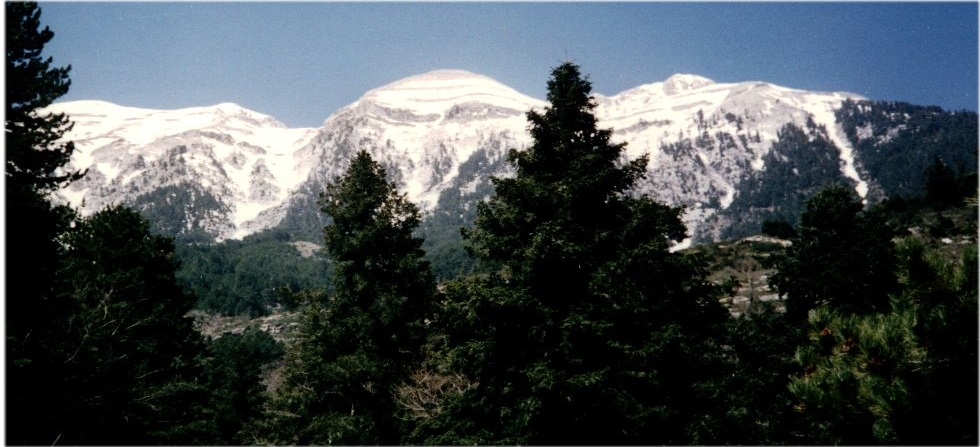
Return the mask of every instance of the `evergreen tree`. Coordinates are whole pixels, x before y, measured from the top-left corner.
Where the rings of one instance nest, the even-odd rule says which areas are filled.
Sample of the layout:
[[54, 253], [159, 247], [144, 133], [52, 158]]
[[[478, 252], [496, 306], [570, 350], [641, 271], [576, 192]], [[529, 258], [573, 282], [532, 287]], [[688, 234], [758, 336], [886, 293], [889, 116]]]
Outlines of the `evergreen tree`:
[[436, 293], [434, 279], [421, 247], [421, 240], [411, 235], [419, 222], [419, 209], [396, 192], [395, 184], [387, 182], [385, 170], [364, 151], [359, 151], [345, 175], [328, 185], [320, 200], [322, 210], [333, 219], [324, 230], [326, 246], [334, 263], [333, 294], [328, 298], [319, 293], [307, 294], [308, 307], [304, 312], [302, 335], [287, 357], [283, 388], [271, 406], [270, 417], [263, 428], [274, 443], [354, 444], [399, 443], [404, 429], [396, 418], [395, 388], [407, 379], [419, 364], [426, 333], [426, 322]]
[[871, 314], [857, 314], [827, 307], [815, 309], [809, 315], [810, 342], [798, 349], [797, 360], [804, 372], [792, 381], [790, 389], [797, 400], [796, 408], [807, 423], [808, 442], [827, 444], [977, 444], [977, 255], [975, 244], [968, 248], [960, 262], [951, 265], [941, 254], [926, 251], [919, 240], [906, 240], [901, 243], [901, 291], [892, 298], [890, 308]]
[[850, 312], [867, 312], [888, 307], [888, 294], [895, 289], [895, 258], [891, 232], [880, 214], [874, 209], [866, 210], [852, 189], [841, 186], [830, 186], [806, 201], [806, 207], [786, 255], [778, 261], [777, 272], [772, 279], [780, 294], [786, 296], [787, 316], [797, 321], [805, 320], [810, 309], [825, 304]]
[[206, 393], [197, 377], [200, 373], [199, 362], [205, 346], [187, 314], [196, 300], [177, 286], [172, 259], [174, 247], [171, 239], [149, 234], [149, 223], [134, 211], [123, 207], [110, 207], [78, 222], [76, 228], [63, 238], [67, 249], [60, 276], [77, 308], [68, 322], [69, 340], [73, 346], [62, 368], [68, 372], [67, 382], [72, 386], [64, 398], [66, 418], [58, 424], [63, 429], [61, 441], [70, 444], [140, 444], [209, 442], [209, 428], [202, 419]]
[[77, 173], [65, 173], [62, 168], [67, 164], [74, 149], [74, 143], [60, 141], [61, 136], [73, 126], [64, 114], [41, 114], [39, 110], [48, 106], [68, 91], [70, 84], [68, 74], [70, 67], [52, 68], [52, 58], [44, 59], [41, 55], [45, 44], [53, 38], [54, 33], [48, 28], [40, 29], [40, 10], [35, 2], [6, 2], [6, 108], [5, 112], [6, 160], [5, 172], [9, 192], [24, 190], [47, 193], [81, 176]]
[[942, 210], [956, 204], [957, 201], [961, 199], [959, 192], [959, 188], [956, 181], [956, 173], [947, 167], [938, 156], [935, 156], [931, 165], [925, 170], [925, 183], [926, 199], [933, 208], [937, 210]]
[[805, 339], [806, 334], [801, 326], [770, 306], [762, 304], [756, 312], [729, 321], [724, 332], [724, 356], [706, 385], [715, 397], [714, 403], [706, 408], [706, 414], [694, 429], [692, 442], [699, 444], [732, 445], [764, 445], [806, 443], [808, 440], [798, 438], [797, 415], [791, 410], [796, 401], [789, 389], [790, 378], [798, 369], [794, 356], [797, 348]]
[[48, 28], [40, 29], [40, 10], [36, 3], [6, 2], [5, 6], [6, 42], [5, 176], [6, 236], [6, 367], [7, 443], [48, 444], [55, 442], [60, 434], [57, 421], [63, 420], [63, 397], [68, 386], [63, 368], [67, 353], [65, 326], [68, 316], [73, 312], [71, 300], [55, 288], [55, 275], [63, 248], [57, 239], [68, 227], [72, 214], [66, 207], [53, 207], [46, 197], [49, 192], [79, 177], [80, 173], [68, 173], [63, 170], [74, 148], [72, 144], [60, 142], [60, 137], [72, 126], [64, 115], [42, 114], [39, 110], [67, 92], [70, 82], [68, 78], [69, 67], [54, 68], [51, 58], [42, 58], [43, 47], [54, 35]]
[[796, 236], [796, 230], [790, 223], [783, 220], [767, 220], [763, 222], [761, 230], [763, 234], [777, 238], [789, 239]]
[[495, 273], [459, 282], [448, 289], [442, 324], [448, 336], [453, 364], [479, 384], [430, 423], [434, 427], [448, 427], [454, 432], [429, 439], [454, 443], [555, 443], [684, 442], [691, 413], [699, 405], [695, 389], [712, 326], [726, 318], [699, 264], [668, 250], [670, 242], [686, 237], [677, 209], [658, 204], [647, 197], [632, 197], [627, 192], [645, 172], [647, 158], [620, 164], [625, 144], [610, 142], [611, 130], [597, 128], [590, 82], [581, 76], [578, 66], [566, 62], [554, 70], [548, 84], [549, 107], [542, 112], [527, 112], [533, 145], [523, 151], [511, 150], [507, 157], [518, 173], [514, 178], [494, 179], [495, 196], [478, 207], [475, 228], [465, 232], [471, 251]]
[[254, 326], [249, 326], [240, 334], [228, 333], [208, 342], [210, 358], [206, 369], [208, 374], [208, 387], [211, 397], [209, 409], [214, 418], [214, 439], [210, 442], [225, 445], [245, 445], [253, 443], [249, 428], [260, 417], [265, 395], [265, 388], [261, 381], [263, 373], [268, 365], [280, 359], [284, 351], [283, 345], [267, 333]]
[[[926, 187], [927, 179], [923, 168], [930, 166], [937, 156], [946, 167], [967, 173], [977, 171], [977, 140], [979, 120], [975, 111], [945, 111], [935, 106], [920, 106], [898, 102], [874, 101], [855, 101], [847, 99], [835, 113], [838, 122], [850, 141], [856, 158], [861, 160], [862, 169], [877, 184], [868, 193], [873, 196], [878, 189], [889, 197], [905, 196], [910, 197], [919, 195]], [[969, 192], [975, 191], [976, 181], [974, 177]]]

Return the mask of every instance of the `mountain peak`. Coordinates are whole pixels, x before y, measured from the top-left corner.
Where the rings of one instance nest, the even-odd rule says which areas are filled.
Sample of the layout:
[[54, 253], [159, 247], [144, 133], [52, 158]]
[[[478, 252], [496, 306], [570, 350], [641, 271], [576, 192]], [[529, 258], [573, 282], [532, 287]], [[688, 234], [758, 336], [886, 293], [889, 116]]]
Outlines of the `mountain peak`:
[[678, 73], [671, 76], [665, 80], [663, 85], [664, 91], [667, 95], [671, 95], [682, 92], [693, 90], [710, 85], [714, 84], [713, 80], [698, 75], [690, 74], [682, 74]]
[[440, 69], [408, 77], [368, 91], [361, 99], [388, 107], [409, 109], [427, 113], [441, 113], [453, 105], [467, 101], [475, 101], [492, 103], [498, 105], [526, 110], [529, 105], [539, 102], [489, 77], [464, 70], [450, 69]]
[[426, 94], [438, 91], [449, 91], [463, 89], [494, 89], [503, 88], [508, 89], [510, 88], [489, 77], [464, 70], [452, 69], [440, 69], [404, 78], [371, 90], [364, 96], [368, 96], [381, 92], [404, 91], [426, 91]]
[[244, 116], [258, 116], [265, 119], [268, 116], [246, 108], [235, 103], [227, 102], [223, 102], [215, 105], [190, 107], [174, 110], [173, 112], [192, 114], [207, 114], [221, 117]]
[[456, 69], [438, 69], [431, 71], [411, 76], [395, 82], [389, 85], [414, 83], [419, 82], [445, 82], [473, 80], [485, 80], [497, 82], [486, 76], [471, 72], [466, 70]]
[[238, 104], [229, 102], [224, 102], [212, 106], [196, 107], [175, 110], [176, 113], [181, 113], [193, 116], [196, 115], [209, 116], [212, 124], [225, 123], [229, 120], [239, 120], [251, 123], [255, 125], [267, 126], [281, 128], [285, 128], [286, 126], [271, 116], [244, 107]]
[[232, 115], [240, 113], [247, 110], [245, 108], [235, 103], [228, 102], [224, 102], [206, 108]]

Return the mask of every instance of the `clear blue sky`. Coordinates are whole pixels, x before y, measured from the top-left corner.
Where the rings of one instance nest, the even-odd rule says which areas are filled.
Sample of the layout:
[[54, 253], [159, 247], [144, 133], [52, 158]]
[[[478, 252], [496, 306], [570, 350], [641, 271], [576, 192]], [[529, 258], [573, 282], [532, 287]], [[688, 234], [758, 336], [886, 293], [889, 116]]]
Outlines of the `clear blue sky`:
[[178, 108], [232, 102], [277, 118], [290, 126], [318, 126], [333, 112], [359, 98], [367, 90], [409, 76], [440, 68], [464, 69], [489, 76], [529, 95], [543, 99], [549, 71], [567, 58], [579, 64], [599, 94], [613, 94], [643, 84], [659, 81], [675, 73], [694, 73], [722, 82], [760, 80], [801, 89], [854, 92], [875, 99], [904, 101], [947, 108], [977, 110], [978, 72], [978, 4], [974, 3], [106, 3], [41, 3], [42, 22], [56, 33], [46, 52], [59, 65], [71, 65], [72, 88], [61, 100], [99, 99], [140, 108]]

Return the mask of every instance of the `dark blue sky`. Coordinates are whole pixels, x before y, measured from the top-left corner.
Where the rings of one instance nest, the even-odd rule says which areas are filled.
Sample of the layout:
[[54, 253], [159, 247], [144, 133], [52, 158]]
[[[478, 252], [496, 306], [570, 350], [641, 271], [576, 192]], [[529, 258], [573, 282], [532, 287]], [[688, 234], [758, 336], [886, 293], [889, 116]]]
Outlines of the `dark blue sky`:
[[524, 93], [543, 99], [550, 69], [568, 58], [590, 75], [595, 92], [609, 95], [643, 84], [660, 81], [675, 73], [694, 73], [722, 82], [760, 80], [800, 89], [853, 92], [875, 99], [904, 101], [947, 108], [977, 110], [978, 3], [184, 3], [41, 3], [42, 19], [56, 34], [46, 49], [57, 65], [72, 64], [72, 88], [61, 100], [99, 99], [140, 108], [178, 108], [232, 102], [273, 116], [291, 126], [317, 126], [332, 113], [370, 89], [409, 76], [440, 68], [463, 69], [490, 76]]

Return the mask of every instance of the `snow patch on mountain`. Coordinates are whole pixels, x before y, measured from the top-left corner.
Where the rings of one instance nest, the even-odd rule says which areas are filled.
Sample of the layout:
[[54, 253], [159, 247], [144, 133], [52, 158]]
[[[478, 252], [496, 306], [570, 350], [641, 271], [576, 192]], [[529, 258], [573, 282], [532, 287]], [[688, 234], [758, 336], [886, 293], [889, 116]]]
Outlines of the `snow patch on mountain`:
[[868, 193], [868, 182], [861, 178], [857, 169], [854, 156], [854, 150], [842, 127], [837, 121], [835, 115], [835, 110], [839, 108], [846, 97], [840, 94], [836, 94], [831, 97], [837, 101], [827, 101], [825, 96], [813, 97], [816, 95], [808, 95], [808, 103], [822, 106], [812, 107], [811, 112], [816, 122], [826, 127], [831, 141], [840, 151], [842, 173], [848, 178], [854, 180], [856, 184], [855, 189], [862, 199], [866, 198]]

